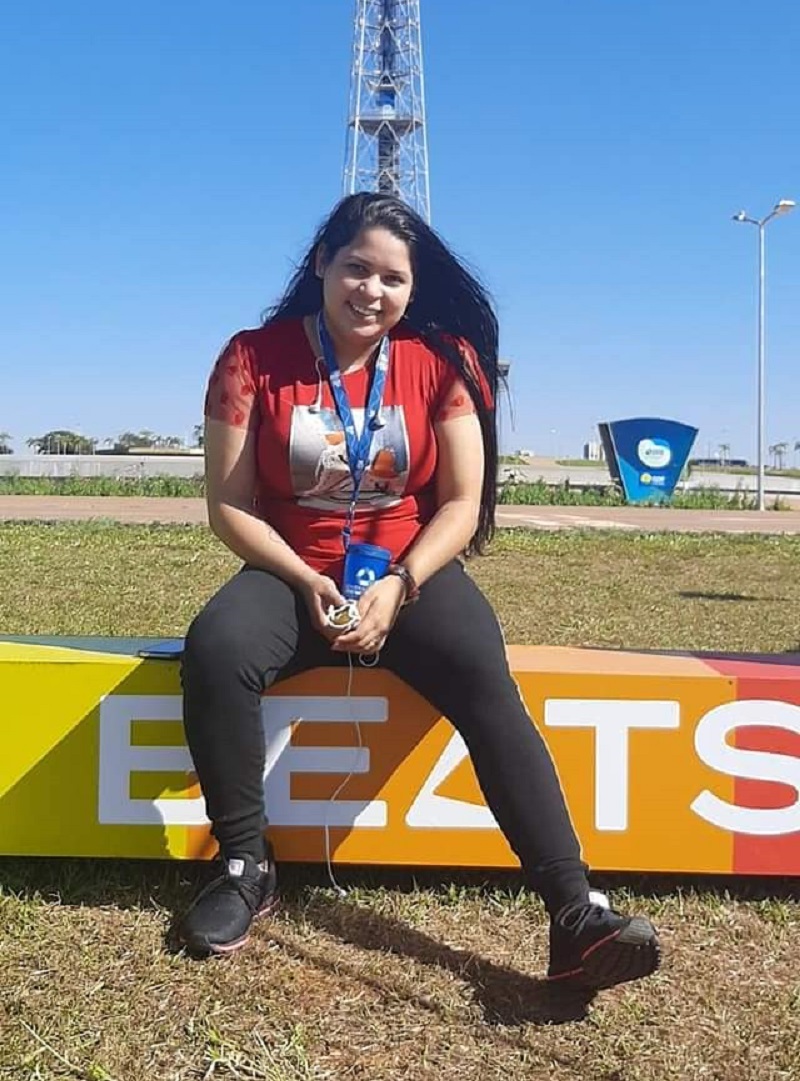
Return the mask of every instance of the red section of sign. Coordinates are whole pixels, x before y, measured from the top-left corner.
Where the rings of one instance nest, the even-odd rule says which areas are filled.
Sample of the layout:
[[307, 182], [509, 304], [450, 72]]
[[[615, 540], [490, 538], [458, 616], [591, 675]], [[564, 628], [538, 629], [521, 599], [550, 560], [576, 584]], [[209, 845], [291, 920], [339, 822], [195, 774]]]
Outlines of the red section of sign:
[[[703, 657], [704, 661], [720, 673], [737, 679], [737, 700], [776, 700], [800, 706], [800, 653], [747, 658]], [[739, 834], [734, 835], [733, 872], [743, 874], [800, 874], [800, 831], [777, 836], [762, 836]], [[800, 735], [783, 728], [762, 727], [743, 727], [736, 730], [735, 743], [737, 748], [787, 755], [800, 759]], [[741, 807], [775, 808], [790, 806], [800, 797], [792, 787], [777, 782], [737, 779], [735, 783], [735, 802]]]
[[[736, 678], [742, 681], [753, 681], [776, 682], [782, 684], [800, 683], [800, 653], [724, 655], [720, 654], [698, 653], [692, 655], [722, 675]], [[789, 701], [796, 701], [796, 699], [783, 699]]]
[[[800, 874], [800, 831], [776, 836], [765, 837], [742, 834], [734, 835], [734, 873], [793, 875]], [[737, 779], [735, 786], [735, 802], [742, 807], [777, 808], [791, 806], [798, 798], [798, 794], [792, 787], [779, 783]], [[759, 728], [737, 730], [736, 744], [739, 748], [789, 755], [800, 759], [800, 736], [782, 729]]]
[[[783, 701], [800, 707], [800, 665], [759, 661], [715, 660], [709, 663], [723, 674], [737, 678], [737, 699]], [[800, 831], [776, 836], [734, 835], [733, 869], [735, 873], [793, 875], [800, 874]], [[736, 730], [735, 743], [737, 748], [785, 755], [800, 759], [800, 735], [785, 728], [767, 727], [743, 727]], [[790, 806], [800, 797], [793, 787], [778, 782], [737, 779], [735, 783], [735, 801], [740, 807], [778, 808]]]

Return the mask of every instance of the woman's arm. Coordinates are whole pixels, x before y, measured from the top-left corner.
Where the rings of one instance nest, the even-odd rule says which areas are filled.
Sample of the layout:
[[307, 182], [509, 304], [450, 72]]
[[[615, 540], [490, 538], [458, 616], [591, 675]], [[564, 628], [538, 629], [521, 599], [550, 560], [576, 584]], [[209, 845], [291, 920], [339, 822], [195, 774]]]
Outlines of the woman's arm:
[[324, 613], [328, 604], [340, 605], [344, 600], [333, 581], [310, 568], [272, 527], [255, 513], [254, 504], [257, 484], [256, 463], [257, 430], [237, 427], [212, 419], [205, 419], [205, 452], [206, 495], [209, 523], [212, 530], [229, 549], [249, 564], [271, 572], [302, 592], [310, 608], [318, 629], [324, 630]]
[[443, 420], [434, 426], [439, 456], [436, 475], [437, 512], [420, 534], [403, 561], [405, 565], [420, 585], [466, 548], [477, 527], [484, 472], [484, 456], [482, 436], [479, 420], [475, 412]]

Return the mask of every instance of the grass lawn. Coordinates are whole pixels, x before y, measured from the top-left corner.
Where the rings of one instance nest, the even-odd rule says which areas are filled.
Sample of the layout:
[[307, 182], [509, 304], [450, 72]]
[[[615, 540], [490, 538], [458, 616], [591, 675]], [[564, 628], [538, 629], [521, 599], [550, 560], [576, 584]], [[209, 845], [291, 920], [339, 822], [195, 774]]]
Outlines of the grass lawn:
[[[281, 1080], [553, 1079], [557, 1081], [800, 1080], [800, 882], [605, 877], [616, 905], [648, 913], [662, 930], [666, 962], [656, 978], [601, 994], [591, 1005], [549, 998], [539, 980], [547, 954], [546, 918], [539, 901], [520, 890], [516, 877], [343, 870], [348, 898], [338, 899], [319, 868], [287, 867], [282, 877], [284, 903], [279, 915], [260, 924], [249, 949], [228, 962], [198, 963], [168, 948], [168, 924], [209, 869], [188, 864], [0, 858], [0, 1080], [181, 1081], [204, 1078]], [[783, 651], [800, 650], [800, 537], [506, 532], [470, 570], [495, 603], [509, 641], [614, 647]], [[0, 524], [0, 634], [179, 635], [203, 602], [237, 564], [204, 529], [185, 527]]]

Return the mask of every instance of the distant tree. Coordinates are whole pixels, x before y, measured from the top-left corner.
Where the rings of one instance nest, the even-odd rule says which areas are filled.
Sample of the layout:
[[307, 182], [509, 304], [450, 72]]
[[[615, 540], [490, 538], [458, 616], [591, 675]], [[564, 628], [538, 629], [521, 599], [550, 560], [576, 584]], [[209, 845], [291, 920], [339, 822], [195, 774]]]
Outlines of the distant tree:
[[137, 432], [125, 431], [116, 440], [115, 448], [125, 451], [135, 448], [146, 448], [150, 449], [165, 448], [178, 448], [184, 445], [183, 440], [177, 436], [164, 436], [147, 429]]
[[720, 461], [722, 465], [726, 464], [730, 455], [730, 444], [726, 443], [720, 443], [718, 449]]
[[97, 443], [96, 439], [89, 438], [68, 430], [52, 430], [39, 437], [30, 438], [26, 441], [26, 445], [32, 448], [38, 453], [70, 455], [94, 453]]
[[773, 464], [776, 469], [784, 469], [785, 457], [789, 448], [788, 442], [783, 441], [769, 446], [768, 451], [773, 457]]
[[142, 430], [140, 433], [128, 431], [122, 433], [117, 439], [116, 446], [127, 450], [133, 447], [151, 447], [154, 445], [155, 433], [148, 430]]
[[193, 445], [199, 448], [204, 447], [204, 424], [198, 424], [193, 427]]
[[12, 437], [10, 433], [0, 431], [0, 454], [12, 454], [13, 450], [10, 443]]

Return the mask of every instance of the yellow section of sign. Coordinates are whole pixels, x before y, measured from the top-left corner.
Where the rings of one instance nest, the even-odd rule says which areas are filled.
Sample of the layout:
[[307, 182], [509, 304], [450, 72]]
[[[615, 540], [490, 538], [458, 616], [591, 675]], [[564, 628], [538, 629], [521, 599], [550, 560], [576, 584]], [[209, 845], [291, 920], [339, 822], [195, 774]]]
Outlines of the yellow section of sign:
[[183, 826], [142, 828], [123, 824], [100, 824], [97, 818], [100, 774], [99, 721], [102, 702], [120, 694], [142, 696], [176, 694], [177, 665], [163, 662], [146, 663], [130, 656], [52, 647], [0, 643], [0, 727], [4, 751], [0, 758], [0, 854], [85, 855], [147, 857], [183, 857], [186, 850], [186, 830]]

